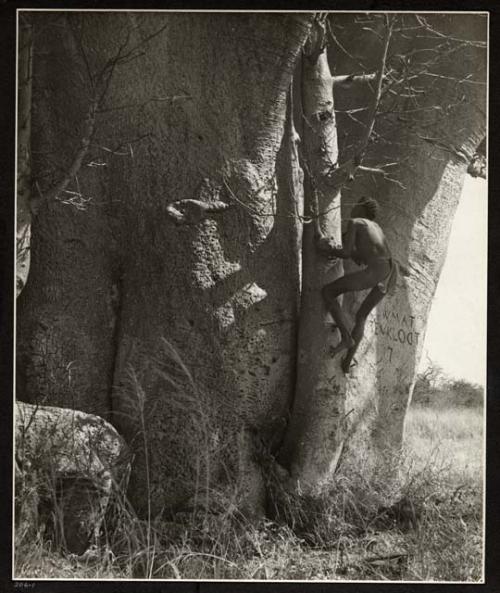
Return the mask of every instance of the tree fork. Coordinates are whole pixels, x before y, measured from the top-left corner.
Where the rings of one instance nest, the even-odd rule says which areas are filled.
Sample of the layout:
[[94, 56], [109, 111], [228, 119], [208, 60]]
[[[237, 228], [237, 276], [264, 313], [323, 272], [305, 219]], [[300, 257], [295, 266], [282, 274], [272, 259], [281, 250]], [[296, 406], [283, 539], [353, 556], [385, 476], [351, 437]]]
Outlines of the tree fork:
[[[382, 86], [385, 75], [385, 71], [389, 45], [395, 20], [395, 17], [389, 17], [385, 14], [386, 20], [386, 24], [382, 50], [380, 61], [380, 65], [376, 74], [359, 77], [337, 77], [343, 82], [349, 81], [350, 78], [364, 79], [367, 83], [369, 77], [374, 80], [375, 86], [374, 96], [369, 109], [368, 121], [366, 126], [366, 130], [353, 157], [341, 165], [333, 167], [328, 177], [329, 183], [334, 187], [340, 190], [345, 183], [353, 180], [357, 170], [368, 170], [361, 165], [364, 154], [367, 148], [374, 128], [377, 112], [382, 96]], [[332, 83], [335, 85], [335, 76]]]

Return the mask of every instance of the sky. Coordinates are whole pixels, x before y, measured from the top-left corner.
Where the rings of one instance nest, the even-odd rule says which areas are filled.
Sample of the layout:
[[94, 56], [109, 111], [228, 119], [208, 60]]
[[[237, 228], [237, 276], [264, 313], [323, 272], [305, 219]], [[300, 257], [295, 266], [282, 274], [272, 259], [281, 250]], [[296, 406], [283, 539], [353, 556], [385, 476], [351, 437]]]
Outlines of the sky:
[[473, 178], [467, 175], [459, 205], [453, 223], [446, 260], [444, 264], [429, 317], [422, 359], [420, 368], [424, 369], [427, 365], [426, 355], [443, 369], [444, 373], [451, 378], [464, 379], [485, 386], [486, 378], [487, 252], [487, 183], [484, 179]]

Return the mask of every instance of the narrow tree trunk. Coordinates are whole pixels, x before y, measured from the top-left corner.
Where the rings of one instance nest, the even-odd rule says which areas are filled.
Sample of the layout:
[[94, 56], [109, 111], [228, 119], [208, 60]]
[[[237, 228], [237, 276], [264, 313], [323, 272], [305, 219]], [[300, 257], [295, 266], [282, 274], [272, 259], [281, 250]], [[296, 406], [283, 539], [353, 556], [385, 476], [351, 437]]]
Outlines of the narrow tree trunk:
[[32, 26], [22, 18], [19, 25], [18, 74], [18, 128], [17, 181], [16, 234], [16, 293], [19, 295], [27, 280], [30, 264], [31, 213], [30, 208], [31, 186], [30, 144], [31, 134], [32, 79], [32, 59], [33, 49]]
[[303, 491], [314, 490], [333, 473], [341, 440], [341, 423], [344, 410], [344, 379], [332, 361], [329, 351], [339, 337], [331, 328], [321, 293], [321, 286], [343, 274], [340, 260], [333, 266], [320, 256], [315, 248], [315, 237], [319, 232], [341, 240], [340, 219], [340, 192], [328, 182], [328, 174], [337, 164], [338, 157], [337, 136], [332, 87], [332, 78], [328, 63], [322, 26], [318, 22], [304, 50], [301, 81], [302, 99], [303, 159], [306, 176], [305, 195], [311, 222], [305, 226], [303, 238], [303, 275], [297, 363], [297, 378], [294, 403], [290, 422], [280, 455], [281, 462], [290, 469], [292, 477]]

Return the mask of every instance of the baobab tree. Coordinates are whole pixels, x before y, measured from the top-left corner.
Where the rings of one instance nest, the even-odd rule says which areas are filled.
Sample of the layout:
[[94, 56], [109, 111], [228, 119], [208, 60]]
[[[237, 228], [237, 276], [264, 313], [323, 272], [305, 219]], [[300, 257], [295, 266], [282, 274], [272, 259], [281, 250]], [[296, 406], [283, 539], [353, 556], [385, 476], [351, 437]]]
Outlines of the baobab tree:
[[[29, 128], [19, 140], [19, 170], [32, 181], [25, 196], [32, 216], [29, 277], [18, 301], [18, 397], [23, 400], [74, 408], [109, 418], [136, 453], [129, 494], [139, 512], [151, 514], [181, 505], [211, 504], [215, 492], [236, 499], [240, 508], [259, 513], [266, 493], [262, 467], [255, 453], [256, 443], [265, 443], [291, 486], [315, 493], [339, 471], [363, 457], [367, 468], [384, 467], [398, 449], [432, 298], [446, 251], [447, 238], [465, 172], [485, 132], [485, 72], [486, 19], [480, 15], [289, 14], [73, 13], [20, 13], [27, 32], [21, 39], [20, 56], [32, 56], [32, 76], [19, 101]], [[320, 292], [323, 283], [344, 273], [340, 262], [327, 262], [314, 249], [314, 236], [321, 233], [341, 242], [341, 213], [362, 193], [376, 196], [382, 207], [381, 222], [403, 271], [396, 294], [386, 298], [370, 317], [352, 369], [345, 375], [329, 350], [339, 339], [327, 319]], [[344, 309], [352, 315], [361, 295], [344, 298]]]
[[[332, 75], [341, 159], [335, 176], [351, 179], [357, 154], [363, 155], [362, 164], [356, 168], [353, 182], [342, 185], [343, 201], [349, 208], [361, 194], [376, 197], [381, 205], [380, 220], [402, 272], [396, 294], [385, 298], [368, 320], [364, 339], [346, 379], [338, 366], [323, 363], [317, 352], [328, 352], [327, 328], [317, 292], [326, 279], [317, 267], [311, 275], [313, 303], [308, 310], [307, 292], [303, 296], [306, 310], [300, 319], [308, 336], [301, 354], [299, 342], [298, 377], [303, 363], [307, 389], [295, 399], [295, 409], [284, 446], [299, 465], [298, 474], [306, 476], [306, 483], [328, 480], [341, 455], [359, 463], [360, 451], [367, 465], [397, 468], [389, 459], [400, 449], [403, 436], [404, 419], [421, 353], [427, 318], [445, 255], [453, 215], [460, 196], [465, 171], [485, 133], [485, 17], [477, 15], [472, 23], [461, 15], [435, 15], [430, 19], [421, 15], [350, 15], [337, 15], [329, 24], [328, 32], [335, 59], [329, 59], [336, 71], [353, 75]], [[344, 296], [344, 310], [354, 315], [365, 295]], [[332, 216], [339, 205], [332, 196], [320, 207]], [[316, 371], [321, 380], [311, 380], [311, 365], [324, 366]], [[328, 274], [329, 279], [342, 272], [338, 262]], [[351, 35], [354, 22], [360, 35]], [[326, 265], [312, 255], [318, 267]], [[308, 250], [313, 251], [311, 236]], [[348, 264], [347, 272], [356, 267]], [[337, 163], [335, 152], [331, 162]]]

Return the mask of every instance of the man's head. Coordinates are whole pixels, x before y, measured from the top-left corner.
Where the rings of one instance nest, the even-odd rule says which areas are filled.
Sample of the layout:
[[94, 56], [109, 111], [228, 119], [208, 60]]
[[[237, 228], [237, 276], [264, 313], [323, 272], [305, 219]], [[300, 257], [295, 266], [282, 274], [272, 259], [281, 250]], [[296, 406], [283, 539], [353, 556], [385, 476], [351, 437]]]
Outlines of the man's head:
[[366, 218], [373, 221], [376, 217], [379, 209], [379, 205], [377, 201], [371, 198], [367, 197], [362, 197], [358, 202], [352, 209], [351, 216], [354, 218]]

